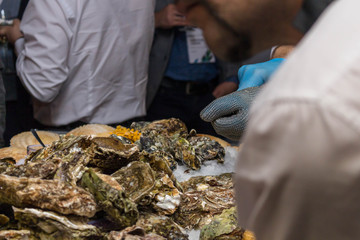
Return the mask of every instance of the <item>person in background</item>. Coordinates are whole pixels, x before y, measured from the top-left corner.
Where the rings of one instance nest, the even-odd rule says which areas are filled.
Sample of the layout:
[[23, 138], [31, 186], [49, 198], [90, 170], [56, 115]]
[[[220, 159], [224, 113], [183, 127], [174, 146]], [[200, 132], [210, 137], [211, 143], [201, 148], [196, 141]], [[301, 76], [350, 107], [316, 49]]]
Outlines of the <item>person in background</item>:
[[109, 0], [101, 1], [77, 1], [71, 2], [59, 0], [53, 1], [36, 1], [30, 0], [26, 9], [20, 26], [20, 21], [16, 20], [13, 27], [0, 27], [0, 34], [7, 36], [9, 42], [15, 45], [18, 54], [17, 63], [17, 71], [22, 83], [33, 97], [34, 117], [45, 127], [55, 127], [68, 130], [81, 124], [90, 123], [115, 124], [139, 117], [145, 116], [145, 95], [147, 79], [148, 57], [153, 36], [154, 16], [154, 1], [144, 1], [140, 0], [124, 1]]
[[[6, 116], [5, 97], [5, 90], [2, 77], [0, 74], [0, 148], [3, 147], [4, 147], [4, 139], [5, 121]], [[4, 70], [3, 69], [2, 61], [0, 59], [0, 71]]]
[[[190, 128], [196, 129], [200, 133], [215, 134], [215, 133], [210, 123], [206, 123], [201, 120], [198, 113], [208, 104], [216, 98], [223, 96], [236, 90], [238, 85], [238, 82], [236, 74], [239, 64], [234, 64], [226, 63], [215, 58], [208, 49], [200, 33], [195, 29], [190, 26], [186, 19], [178, 10], [174, 0], [156, 0], [155, 21], [156, 30], [153, 44], [150, 56], [149, 71], [149, 79], [147, 89], [147, 120], [151, 121], [173, 117], [179, 118]], [[200, 56], [196, 53], [200, 48]], [[205, 60], [201, 54], [205, 54]], [[197, 62], [193, 59], [199, 59]]]
[[[0, 56], [4, 64], [4, 68], [2, 75], [6, 92], [6, 125], [4, 135], [5, 146], [8, 146], [12, 137], [17, 134], [25, 131], [29, 131], [31, 128], [35, 128], [33, 114], [31, 99], [29, 94], [22, 85], [17, 75], [15, 66], [16, 62], [16, 57], [13, 44], [0, 44]], [[7, 0], [8, 4], [12, 4], [13, 11], [14, 16], [21, 19], [26, 7], [28, 0]]]
[[[264, 60], [264, 62], [253, 64], [255, 61], [248, 61], [238, 70], [238, 75], [240, 83], [239, 86], [238, 91], [223, 98], [216, 100], [203, 109], [200, 115], [203, 120], [207, 122], [211, 122], [216, 132], [221, 135], [234, 140], [239, 140], [243, 134], [246, 126], [248, 115], [248, 111], [257, 94], [261, 90], [261, 86], [267, 82], [276, 71], [284, 62], [289, 53], [294, 49], [294, 45], [279, 45], [271, 48], [270, 54], [268, 55], [269, 59]], [[319, 1], [313, 0], [306, 0], [304, 3], [304, 9], [297, 14], [293, 23], [295, 27], [303, 33], [307, 32], [318, 18], [322, 12], [333, 0], [323, 0]], [[299, 38], [297, 32], [288, 31], [288, 35], [294, 38]]]
[[[248, 125], [242, 140], [242, 150], [239, 155], [234, 178], [239, 225], [254, 231], [258, 240], [274, 239], [279, 240], [324, 239], [330, 240], [347, 239], [358, 239], [360, 235], [360, 209], [359, 205], [360, 171], [360, 99], [358, 93], [360, 89], [360, 33], [354, 30], [360, 28], [360, 17], [358, 13], [360, 2], [356, 0], [338, 0], [330, 5], [262, 89], [251, 109]], [[210, 42], [222, 37], [218, 32], [227, 32], [232, 39], [221, 45], [212, 45], [213, 49], [224, 53], [228, 52], [229, 42], [236, 43], [235, 39], [240, 33], [252, 40], [246, 45], [242, 45], [241, 51], [256, 52], [255, 47], [259, 49], [278, 44], [294, 44], [296, 39], [289, 39], [283, 24], [290, 26], [295, 15], [301, 6], [306, 13], [314, 12], [307, 1], [290, 1], [282, 0], [252, 1], [234, 0], [225, 2], [216, 0], [198, 1], [183, 0], [184, 4], [189, 3], [187, 10], [187, 19], [200, 25]], [[246, 21], [252, 26], [253, 32], [242, 32], [241, 28]], [[219, 25], [213, 27], [210, 36], [208, 24], [214, 23]], [[264, 38], [258, 31], [269, 34], [269, 38]], [[272, 28], [278, 30], [271, 33], [265, 31]], [[225, 9], [231, 12], [224, 14]]]

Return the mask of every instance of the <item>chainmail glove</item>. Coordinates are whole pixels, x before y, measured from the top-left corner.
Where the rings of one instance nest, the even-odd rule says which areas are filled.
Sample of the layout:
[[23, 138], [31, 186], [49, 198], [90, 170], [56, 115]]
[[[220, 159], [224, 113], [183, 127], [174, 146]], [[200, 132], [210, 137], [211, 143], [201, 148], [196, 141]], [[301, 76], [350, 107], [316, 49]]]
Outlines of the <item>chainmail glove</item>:
[[230, 139], [235, 140], [239, 140], [243, 133], [245, 129], [247, 123], [248, 115], [249, 108], [259, 91], [260, 91], [261, 87], [253, 87], [238, 91], [237, 91], [217, 99], [212, 102], [201, 111], [200, 116], [203, 120], [207, 122], [211, 122], [215, 130], [218, 134]]

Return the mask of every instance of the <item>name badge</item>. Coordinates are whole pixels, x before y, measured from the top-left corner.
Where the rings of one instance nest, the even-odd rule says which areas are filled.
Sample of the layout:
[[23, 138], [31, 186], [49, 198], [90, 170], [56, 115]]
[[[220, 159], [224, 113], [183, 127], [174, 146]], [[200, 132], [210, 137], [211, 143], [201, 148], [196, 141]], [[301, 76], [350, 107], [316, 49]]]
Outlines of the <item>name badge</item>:
[[186, 28], [186, 33], [188, 50], [189, 62], [190, 64], [209, 63], [215, 63], [215, 59], [214, 55], [208, 47], [203, 36], [202, 31], [201, 29], [197, 28]]

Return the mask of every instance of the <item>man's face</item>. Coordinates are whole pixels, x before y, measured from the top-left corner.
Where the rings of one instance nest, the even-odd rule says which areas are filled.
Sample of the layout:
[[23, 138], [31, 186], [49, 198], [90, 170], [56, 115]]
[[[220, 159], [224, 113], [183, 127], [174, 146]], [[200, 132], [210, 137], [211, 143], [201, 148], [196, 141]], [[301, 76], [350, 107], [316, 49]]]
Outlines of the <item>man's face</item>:
[[208, 45], [217, 56], [223, 59], [233, 61], [243, 60], [260, 51], [275, 45], [286, 44], [296, 44], [302, 35], [292, 27], [292, 21], [301, 6], [302, 0], [204, 0], [179, 0], [179, 6], [186, 14], [188, 21], [201, 28]]

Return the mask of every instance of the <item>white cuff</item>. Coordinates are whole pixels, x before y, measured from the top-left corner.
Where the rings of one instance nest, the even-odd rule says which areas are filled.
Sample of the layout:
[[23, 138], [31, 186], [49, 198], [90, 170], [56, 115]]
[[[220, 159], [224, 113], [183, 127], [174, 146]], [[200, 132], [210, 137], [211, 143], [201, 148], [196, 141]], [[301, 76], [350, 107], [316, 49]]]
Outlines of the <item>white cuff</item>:
[[24, 48], [24, 44], [25, 42], [23, 37], [20, 38], [16, 40], [14, 46], [15, 44], [15, 53], [17, 57], [18, 55]]
[[275, 45], [277, 46], [273, 46], [271, 49], [270, 54], [270, 61], [272, 59], [275, 51], [279, 46], [280, 45]]

